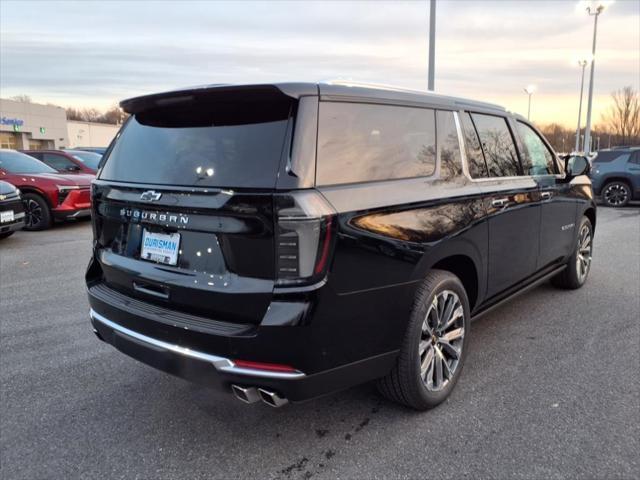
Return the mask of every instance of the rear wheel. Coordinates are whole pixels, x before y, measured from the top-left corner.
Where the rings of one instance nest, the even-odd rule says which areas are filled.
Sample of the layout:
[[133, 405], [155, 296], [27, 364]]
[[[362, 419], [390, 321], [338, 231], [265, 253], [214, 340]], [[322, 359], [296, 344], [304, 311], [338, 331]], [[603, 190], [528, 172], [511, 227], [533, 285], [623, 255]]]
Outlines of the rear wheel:
[[579, 288], [586, 282], [590, 269], [593, 245], [593, 229], [590, 221], [586, 216], [581, 219], [578, 231], [578, 237], [576, 242], [575, 249], [564, 270], [552, 279], [552, 283], [560, 288], [573, 289]]
[[463, 366], [470, 327], [470, 315], [468, 299], [464, 287], [458, 278], [449, 272], [438, 270], [432, 270], [418, 291], [409, 323], [396, 365], [387, 376], [378, 381], [378, 389], [383, 395], [391, 400], [418, 410], [425, 410], [436, 406], [446, 399], [454, 387], [459, 377]]
[[602, 197], [603, 201], [607, 206], [614, 207], [622, 207], [627, 205], [631, 198], [631, 191], [629, 186], [625, 182], [619, 181], [613, 181], [606, 184], [602, 192]]
[[44, 198], [37, 194], [27, 193], [22, 197], [25, 213], [25, 230], [35, 231], [47, 229], [51, 226], [51, 213], [48, 205]]

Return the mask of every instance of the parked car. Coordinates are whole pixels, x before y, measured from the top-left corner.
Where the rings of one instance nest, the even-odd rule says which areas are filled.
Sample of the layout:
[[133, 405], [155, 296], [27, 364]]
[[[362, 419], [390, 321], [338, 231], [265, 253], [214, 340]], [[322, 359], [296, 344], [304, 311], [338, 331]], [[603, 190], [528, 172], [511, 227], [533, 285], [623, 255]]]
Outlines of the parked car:
[[107, 149], [107, 147], [73, 147], [75, 148], [67, 149], [68, 150], [72, 150], [85, 151], [95, 153], [103, 156]]
[[592, 160], [593, 166], [590, 174], [595, 194], [600, 195], [604, 204], [611, 207], [624, 207], [629, 201], [640, 199], [640, 146], [633, 147], [618, 147], [598, 151], [596, 157]]
[[11, 184], [0, 180], [0, 240], [10, 236], [18, 230], [22, 229], [24, 225], [24, 211], [20, 194], [20, 190], [15, 187]]
[[85, 217], [90, 215], [90, 186], [93, 176], [82, 174], [61, 174], [38, 160], [26, 154], [14, 150], [2, 149], [0, 153], [0, 179], [11, 184], [20, 189], [25, 212], [25, 230], [42, 230], [50, 227], [53, 221]]
[[21, 151], [41, 161], [52, 168], [61, 173], [81, 173], [95, 175], [99, 163], [101, 159], [100, 155], [90, 152], [60, 150], [23, 150]]
[[93, 187], [94, 252], [86, 275], [93, 328], [98, 337], [131, 357], [181, 377], [233, 391], [239, 400], [279, 406], [289, 401], [300, 401], [375, 379], [384, 396], [415, 409], [433, 408], [447, 397], [458, 380], [468, 349], [471, 321], [507, 299], [549, 279], [562, 288], [581, 288], [589, 273], [596, 213], [585, 157], [574, 157], [562, 165], [547, 141], [531, 123], [492, 104], [409, 91], [330, 84], [276, 84], [198, 88], [139, 97], [123, 101], [120, 106], [131, 115], [106, 158]]

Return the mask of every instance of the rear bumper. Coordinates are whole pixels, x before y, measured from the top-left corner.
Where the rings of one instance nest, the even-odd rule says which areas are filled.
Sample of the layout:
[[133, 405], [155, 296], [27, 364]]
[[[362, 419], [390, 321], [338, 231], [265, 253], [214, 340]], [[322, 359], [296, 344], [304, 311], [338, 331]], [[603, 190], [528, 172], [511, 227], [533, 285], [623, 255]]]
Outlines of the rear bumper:
[[[290, 401], [302, 401], [353, 386], [385, 375], [393, 366], [397, 355], [395, 351], [321, 371], [311, 373], [303, 371], [285, 372], [258, 370], [242, 368], [235, 364], [234, 358], [253, 361], [265, 361], [264, 351], [277, 351], [277, 362], [295, 366], [305, 363], [296, 349], [301, 343], [309, 357], [321, 356], [322, 352], [314, 350], [312, 344], [304, 340], [305, 327], [255, 327], [245, 334], [213, 335], [196, 334], [200, 340], [198, 347], [188, 340], [189, 336], [181, 336], [172, 328], [155, 322], [154, 330], [149, 330], [149, 319], [107, 304], [92, 294], [89, 289], [91, 323], [97, 336], [123, 353], [135, 359], [160, 370], [208, 387], [231, 391], [231, 385], [265, 388], [277, 392]], [[235, 352], [255, 351], [259, 352], [255, 358], [248, 358], [245, 352], [236, 357]], [[290, 356], [286, 349], [287, 343], [291, 343]], [[297, 329], [299, 336], [295, 335]]]

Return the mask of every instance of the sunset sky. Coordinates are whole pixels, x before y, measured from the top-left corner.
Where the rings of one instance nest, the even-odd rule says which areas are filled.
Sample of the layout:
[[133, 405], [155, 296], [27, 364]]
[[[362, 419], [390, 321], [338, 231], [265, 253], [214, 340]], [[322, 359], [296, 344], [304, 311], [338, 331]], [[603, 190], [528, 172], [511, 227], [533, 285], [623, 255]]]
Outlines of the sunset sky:
[[[209, 83], [252, 83], [278, 81], [314, 81], [340, 78], [365, 82], [391, 84], [414, 89], [427, 89], [428, 1], [416, 2], [304, 2], [300, 1], [218, 2], [201, 1], [91, 2], [0, 1], [0, 95], [4, 98], [26, 93], [36, 102], [73, 106], [105, 108], [123, 98], [177, 87]], [[590, 55], [593, 21], [576, 1], [488, 1], [438, 0], [437, 24], [436, 91], [499, 103], [526, 115], [527, 97], [522, 88], [531, 83], [537, 86], [532, 105], [532, 120], [541, 123], [557, 122], [573, 127], [577, 120], [580, 71], [576, 60]], [[610, 91], [629, 85], [640, 89], [640, 0], [617, 0], [600, 16], [595, 80], [594, 119], [597, 124], [601, 111], [608, 106]]]

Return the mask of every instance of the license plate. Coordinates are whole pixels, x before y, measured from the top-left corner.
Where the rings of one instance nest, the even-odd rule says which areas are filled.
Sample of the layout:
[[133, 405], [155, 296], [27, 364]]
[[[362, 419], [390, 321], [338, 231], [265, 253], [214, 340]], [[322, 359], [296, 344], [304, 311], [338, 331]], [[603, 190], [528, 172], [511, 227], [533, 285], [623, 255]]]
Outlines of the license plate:
[[10, 210], [6, 211], [0, 212], [0, 223], [5, 223], [14, 221], [14, 212], [13, 210]]
[[150, 232], [145, 229], [143, 233], [141, 251], [141, 259], [154, 261], [170, 265], [176, 265], [178, 257], [180, 241], [180, 234], [176, 233], [166, 234]]

